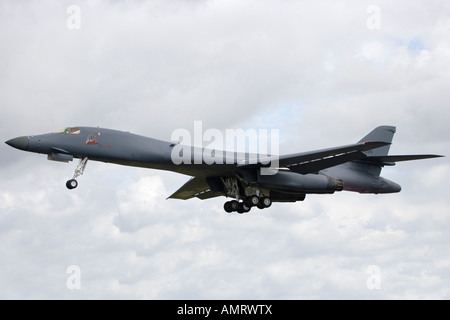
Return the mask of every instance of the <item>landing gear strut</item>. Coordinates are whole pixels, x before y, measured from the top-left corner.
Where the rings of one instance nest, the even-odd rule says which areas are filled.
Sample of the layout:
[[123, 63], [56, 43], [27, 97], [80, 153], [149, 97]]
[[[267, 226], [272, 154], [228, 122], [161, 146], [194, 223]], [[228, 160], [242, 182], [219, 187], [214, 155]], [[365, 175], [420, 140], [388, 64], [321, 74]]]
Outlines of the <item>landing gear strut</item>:
[[88, 158], [86, 157], [81, 159], [80, 159], [79, 163], [76, 168], [72, 179], [68, 180], [66, 183], [66, 187], [69, 189], [73, 189], [77, 187], [78, 185], [77, 178], [84, 173], [85, 168], [87, 164]]
[[255, 206], [261, 209], [267, 208], [271, 206], [272, 202], [270, 198], [265, 196], [263, 197], [251, 196], [246, 198], [241, 202], [236, 201], [238, 200], [233, 200], [229, 201], [224, 204], [224, 210], [229, 213], [230, 213], [235, 211], [239, 213], [245, 213], [250, 211], [253, 206]]

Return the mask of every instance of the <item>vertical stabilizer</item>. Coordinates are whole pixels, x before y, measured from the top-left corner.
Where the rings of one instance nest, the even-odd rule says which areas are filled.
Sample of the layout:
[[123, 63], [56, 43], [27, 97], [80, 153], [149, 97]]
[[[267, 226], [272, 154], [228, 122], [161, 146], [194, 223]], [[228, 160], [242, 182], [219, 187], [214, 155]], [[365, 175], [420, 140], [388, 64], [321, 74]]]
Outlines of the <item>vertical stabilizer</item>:
[[[379, 126], [373, 130], [359, 141], [360, 143], [377, 141], [378, 142], [382, 142], [391, 143], [394, 135], [396, 131], [396, 127], [392, 126]], [[355, 161], [351, 163], [352, 170], [354, 170], [367, 173], [374, 176], [379, 176], [381, 172], [383, 165], [361, 161]], [[365, 151], [363, 152], [369, 157], [376, 157], [387, 156], [389, 151], [390, 145], [391, 144], [378, 148]]]
[[[372, 141], [391, 143], [394, 135], [396, 131], [396, 127], [392, 126], [379, 126], [373, 130], [363, 138], [358, 143], [369, 142], [374, 142]], [[372, 149], [364, 152], [367, 156], [384, 156], [388, 155], [390, 145], [387, 145], [376, 149]]]

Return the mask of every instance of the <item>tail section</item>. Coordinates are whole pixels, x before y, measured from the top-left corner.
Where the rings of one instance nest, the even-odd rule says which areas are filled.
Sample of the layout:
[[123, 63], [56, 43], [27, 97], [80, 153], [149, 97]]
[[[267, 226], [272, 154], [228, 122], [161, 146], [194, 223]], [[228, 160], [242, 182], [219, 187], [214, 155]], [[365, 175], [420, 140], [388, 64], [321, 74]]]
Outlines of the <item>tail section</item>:
[[358, 143], [375, 142], [383, 142], [388, 144], [378, 148], [369, 150], [363, 152], [367, 157], [358, 160], [354, 160], [339, 166], [329, 169], [327, 174], [334, 178], [342, 180], [344, 185], [344, 190], [362, 193], [387, 193], [398, 192], [402, 189], [398, 184], [380, 177], [381, 170], [386, 163], [372, 160], [387, 157], [396, 129], [394, 126], [379, 126], [362, 138]]
[[[359, 141], [360, 143], [377, 141], [389, 143], [388, 145], [378, 148], [365, 151], [366, 156], [371, 158], [378, 157], [383, 157], [388, 155], [390, 147], [390, 143], [392, 143], [393, 137], [396, 131], [396, 127], [392, 126], [379, 126], [373, 130]], [[363, 160], [364, 161], [360, 161], [352, 163], [352, 169], [354, 169], [361, 172], [368, 173], [374, 176], [379, 176], [384, 165], [382, 163]]]
[[[377, 141], [378, 142], [385, 142], [390, 144], [396, 131], [396, 127], [392, 126], [379, 126], [373, 130], [358, 142], [360, 143]], [[389, 151], [390, 145], [387, 145], [376, 149], [372, 149], [364, 152], [367, 156], [374, 157], [387, 156]]]
[[440, 155], [425, 154], [423, 155], [388, 155], [390, 146], [396, 130], [395, 126], [379, 126], [372, 131], [359, 141], [359, 143], [372, 142], [384, 142], [390, 144], [374, 149], [363, 151], [367, 157], [358, 160], [354, 160], [342, 165], [331, 168], [326, 174], [334, 178], [342, 180], [344, 185], [344, 190], [365, 193], [389, 193], [400, 192], [401, 186], [387, 179], [380, 177], [381, 170], [385, 166], [394, 166], [396, 162], [441, 157]]

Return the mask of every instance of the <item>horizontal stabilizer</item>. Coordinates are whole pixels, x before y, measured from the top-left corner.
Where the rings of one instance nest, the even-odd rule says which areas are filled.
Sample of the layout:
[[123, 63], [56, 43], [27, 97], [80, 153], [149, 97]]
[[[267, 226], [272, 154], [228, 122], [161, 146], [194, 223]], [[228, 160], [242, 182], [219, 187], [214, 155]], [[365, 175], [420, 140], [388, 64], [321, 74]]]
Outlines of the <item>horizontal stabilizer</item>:
[[382, 165], [391, 164], [397, 162], [405, 161], [418, 160], [431, 158], [444, 157], [441, 155], [426, 154], [422, 155], [401, 155], [379, 156], [374, 156], [366, 157], [363, 161], [371, 162], [377, 164]]

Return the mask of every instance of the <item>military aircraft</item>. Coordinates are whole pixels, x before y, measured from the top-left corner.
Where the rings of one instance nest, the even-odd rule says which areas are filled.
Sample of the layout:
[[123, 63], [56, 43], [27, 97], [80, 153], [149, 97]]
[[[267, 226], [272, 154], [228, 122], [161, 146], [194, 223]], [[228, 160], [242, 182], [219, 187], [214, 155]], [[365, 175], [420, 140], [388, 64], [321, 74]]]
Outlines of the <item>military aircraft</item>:
[[[6, 141], [7, 144], [18, 149], [48, 155], [49, 160], [68, 162], [75, 158], [80, 159], [73, 176], [66, 184], [68, 189], [75, 189], [78, 185], [77, 178], [83, 174], [88, 160], [131, 166], [172, 171], [191, 176], [189, 181], [167, 198], [186, 200], [195, 197], [203, 200], [219, 196], [225, 196], [233, 199], [224, 203], [225, 212], [247, 213], [253, 206], [262, 209], [270, 207], [273, 202], [290, 202], [303, 201], [307, 194], [330, 194], [343, 190], [364, 193], [395, 193], [401, 190], [400, 185], [379, 176], [383, 167], [395, 165], [395, 162], [441, 157], [433, 154], [417, 155], [388, 155], [393, 136], [397, 129], [393, 126], [379, 126], [356, 143], [347, 145], [314, 151], [277, 156], [277, 169], [270, 174], [262, 174], [262, 170], [268, 168], [273, 161], [267, 161], [267, 156], [255, 154], [240, 155], [236, 153], [215, 153], [226, 158], [212, 163], [206, 160], [177, 163], [173, 161], [173, 151], [179, 142], [168, 142], [121, 131], [95, 127], [68, 127], [53, 133], [19, 137]], [[189, 153], [192, 160], [205, 152], [205, 148], [192, 146]]]

